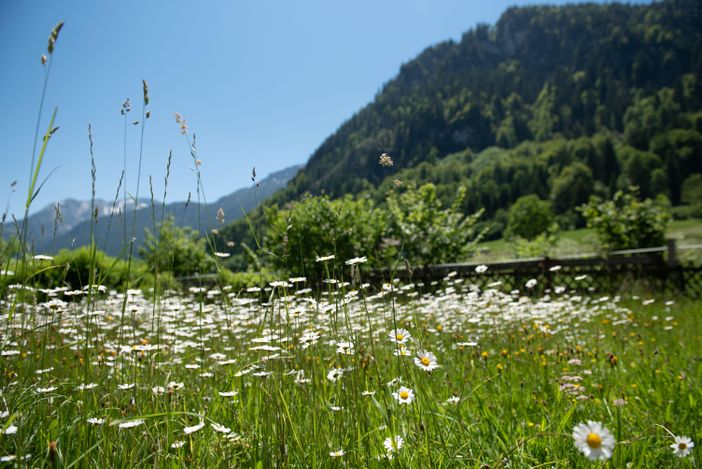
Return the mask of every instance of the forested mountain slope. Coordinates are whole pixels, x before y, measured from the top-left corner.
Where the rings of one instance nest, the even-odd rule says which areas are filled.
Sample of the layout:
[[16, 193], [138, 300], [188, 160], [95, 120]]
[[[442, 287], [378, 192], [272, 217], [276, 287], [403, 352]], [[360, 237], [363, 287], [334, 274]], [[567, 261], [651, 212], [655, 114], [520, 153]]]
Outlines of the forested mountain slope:
[[[509, 8], [494, 26], [481, 24], [467, 32], [459, 42], [448, 41], [429, 48], [402, 67], [396, 77], [384, 85], [378, 95], [323, 142], [289, 184], [266, 203], [282, 207], [309, 194], [325, 194], [333, 198], [348, 194], [369, 197], [381, 206], [389, 189], [402, 191], [431, 181], [444, 204], [451, 201], [460, 185], [469, 189], [462, 206], [466, 214], [485, 208], [483, 221], [491, 226], [491, 237], [500, 236], [506, 210], [521, 196], [535, 194], [551, 203], [562, 227], [583, 225], [575, 208], [594, 195], [609, 197], [616, 191], [636, 184], [645, 198], [663, 194], [675, 205], [691, 203], [702, 176], [702, 0], [668, 0], [644, 5], [590, 4]], [[223, 239], [252, 243], [250, 227], [240, 221], [221, 231]], [[378, 165], [378, 156], [384, 152], [390, 154], [395, 164], [390, 168]], [[252, 217], [262, 219], [262, 210]]]
[[481, 25], [467, 32], [459, 43], [445, 42], [430, 48], [402, 67], [397, 77], [384, 86], [375, 100], [347, 121], [314, 152], [305, 168], [274, 201], [295, 199], [305, 192], [335, 195], [356, 193], [380, 183], [387, 174], [376, 164], [379, 153], [390, 152], [398, 168], [412, 167], [423, 161], [433, 162], [452, 153], [468, 149], [477, 152], [494, 145], [508, 149], [528, 140], [543, 141], [557, 137], [574, 138], [604, 131], [623, 133], [634, 148], [649, 150], [651, 132], [674, 125], [679, 113], [700, 110], [700, 73], [702, 69], [702, 1], [684, 0], [633, 6], [620, 4], [598, 5], [542, 6], [508, 9], [495, 26]]

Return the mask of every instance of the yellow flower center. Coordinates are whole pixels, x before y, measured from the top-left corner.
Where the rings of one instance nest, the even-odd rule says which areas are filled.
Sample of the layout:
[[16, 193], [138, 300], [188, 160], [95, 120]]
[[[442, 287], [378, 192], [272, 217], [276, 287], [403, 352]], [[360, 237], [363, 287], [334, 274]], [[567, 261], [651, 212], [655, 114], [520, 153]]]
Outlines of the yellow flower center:
[[409, 397], [409, 393], [406, 391], [401, 391], [399, 395], [402, 400], [407, 400]]
[[586, 442], [590, 448], [594, 449], [598, 449], [601, 445], [602, 443], [602, 439], [598, 434], [594, 433], [589, 433], [586, 438]]
[[424, 366], [429, 366], [431, 362], [430, 363], [430, 359], [426, 357], [422, 357], [420, 360], [421, 364]]
[[678, 446], [679, 450], [681, 450], [683, 451], [687, 449], [687, 444], [684, 442], [679, 442]]
[[398, 341], [402, 341], [404, 339], [404, 335], [402, 334], [397, 334], [396, 336], [396, 340]]

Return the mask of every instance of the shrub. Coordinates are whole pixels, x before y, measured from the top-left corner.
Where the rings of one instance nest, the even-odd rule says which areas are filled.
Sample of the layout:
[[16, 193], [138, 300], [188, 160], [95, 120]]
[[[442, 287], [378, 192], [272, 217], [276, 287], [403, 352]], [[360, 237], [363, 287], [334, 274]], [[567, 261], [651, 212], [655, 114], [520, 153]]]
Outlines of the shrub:
[[416, 265], [423, 265], [456, 261], [473, 250], [485, 232], [477, 232], [475, 225], [482, 213], [482, 209], [471, 215], [464, 215], [459, 209], [466, 194], [465, 188], [461, 187], [455, 200], [449, 208], [442, 209], [441, 201], [437, 198], [435, 185], [425, 184], [416, 189], [410, 188], [399, 195], [391, 194], [387, 200], [390, 217], [390, 232], [392, 236], [402, 241], [402, 253], [409, 262]]
[[510, 208], [506, 235], [510, 237], [514, 236], [532, 240], [549, 229], [554, 221], [554, 215], [549, 202], [544, 200], [539, 199], [536, 195], [530, 194], [519, 198]]
[[161, 225], [156, 235], [149, 229], [145, 230], [146, 234], [144, 246], [139, 248], [139, 253], [141, 257], [148, 265], [150, 269], [156, 268], [161, 272], [171, 272], [176, 278], [201, 273], [213, 272], [215, 268], [215, 260], [206, 253], [206, 239], [199, 237], [197, 233], [189, 228], [182, 228], [175, 225], [172, 219], [166, 219]]
[[[62, 249], [54, 258], [49, 265], [32, 264], [31, 268], [38, 283], [46, 287], [52, 287], [67, 286], [74, 289], [82, 288], [90, 283], [91, 275], [91, 268], [93, 264], [93, 255], [89, 245], [72, 250]], [[95, 253], [94, 267], [95, 283], [111, 288], [123, 287], [126, 276], [126, 264], [124, 260], [108, 256], [98, 249]], [[146, 271], [146, 266], [137, 259], [133, 259], [129, 275], [131, 285], [137, 286]]]
[[608, 251], [659, 246], [664, 245], [666, 229], [671, 218], [668, 200], [663, 196], [659, 196], [656, 200], [648, 199], [641, 201], [638, 197], [638, 188], [632, 187], [628, 192], [618, 191], [614, 196], [612, 200], [604, 201], [596, 197], [591, 198], [589, 202], [579, 208], [587, 222], [587, 226], [594, 229], [603, 248]]
[[266, 216], [269, 226], [264, 244], [270, 263], [276, 268], [315, 279], [325, 278], [327, 265], [315, 261], [317, 257], [334, 254], [338, 263], [355, 257], [366, 256], [371, 264], [376, 263], [378, 248], [386, 229], [386, 221], [383, 214], [375, 208], [369, 199], [354, 200], [351, 195], [331, 201], [327, 196], [309, 197], [301, 202], [292, 204], [286, 211], [274, 206], [267, 209]]
[[250, 287], [262, 287], [273, 280], [280, 280], [269, 272], [265, 270], [259, 273], [257, 272], [233, 272], [223, 267], [219, 272], [219, 283], [223, 286], [230, 286], [234, 292], [244, 290]]
[[513, 239], [512, 245], [514, 255], [519, 258], [545, 257], [550, 255], [558, 240], [559, 229], [558, 225], [554, 223], [547, 228], [547, 229], [531, 239], [520, 237]]

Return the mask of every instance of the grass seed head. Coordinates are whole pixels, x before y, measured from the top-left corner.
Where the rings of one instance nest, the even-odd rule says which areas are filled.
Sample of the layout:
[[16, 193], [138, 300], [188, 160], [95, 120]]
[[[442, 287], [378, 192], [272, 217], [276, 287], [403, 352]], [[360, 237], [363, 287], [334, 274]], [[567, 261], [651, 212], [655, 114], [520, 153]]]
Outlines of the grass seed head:
[[54, 48], [60, 32], [65, 22], [60, 21], [53, 29], [49, 37], [48, 42], [47, 51], [50, 56], [53, 52]]

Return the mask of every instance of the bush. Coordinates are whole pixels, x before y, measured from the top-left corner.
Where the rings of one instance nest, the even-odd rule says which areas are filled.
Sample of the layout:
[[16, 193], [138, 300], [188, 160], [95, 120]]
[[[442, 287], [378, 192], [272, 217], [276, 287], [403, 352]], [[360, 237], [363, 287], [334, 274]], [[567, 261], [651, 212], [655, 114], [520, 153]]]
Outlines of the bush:
[[554, 222], [554, 215], [549, 202], [544, 200], [539, 199], [536, 195], [530, 194], [519, 198], [510, 208], [507, 228], [506, 233], [507, 237], [520, 237], [529, 240], [533, 240], [541, 234], [548, 230]]
[[206, 253], [206, 239], [199, 237], [197, 233], [189, 228], [182, 228], [175, 225], [172, 219], [166, 219], [159, 228], [158, 233], [154, 234], [149, 229], [145, 229], [146, 235], [143, 247], [138, 248], [141, 257], [148, 265], [150, 269], [157, 268], [159, 272], [171, 272], [176, 278], [195, 274], [214, 272], [215, 268], [215, 260]]
[[671, 218], [668, 199], [660, 195], [656, 200], [648, 199], [640, 201], [638, 197], [638, 188], [632, 187], [628, 192], [618, 191], [611, 200], [607, 201], [594, 197], [586, 204], [579, 208], [587, 222], [587, 226], [594, 229], [603, 248], [608, 251], [652, 247], [665, 245], [665, 235], [668, 224]]
[[540, 233], [532, 239], [528, 239], [520, 237], [515, 238], [512, 243], [514, 255], [519, 258], [548, 257], [558, 241], [559, 227], [554, 223], [544, 231]]
[[366, 256], [370, 264], [377, 264], [380, 243], [386, 230], [387, 223], [382, 212], [376, 210], [369, 199], [354, 200], [351, 195], [331, 201], [327, 196], [309, 197], [301, 202], [292, 204], [286, 211], [274, 206], [267, 209], [266, 216], [269, 225], [264, 245], [270, 263], [276, 268], [313, 279], [325, 278], [327, 265], [316, 261], [317, 257], [335, 254], [337, 263], [356, 257]]
[[[91, 282], [92, 251], [89, 245], [72, 250], [62, 249], [54, 258], [50, 266], [33, 266], [37, 280], [41, 285], [49, 287], [67, 286], [74, 289], [82, 288]], [[95, 283], [110, 288], [118, 288], [123, 286], [126, 278], [126, 261], [109, 256], [100, 250], [96, 250], [94, 263]], [[146, 265], [137, 259], [133, 259], [129, 275], [130, 285], [137, 286], [146, 272]]]
[[456, 198], [451, 207], [444, 209], [436, 194], [436, 187], [432, 184], [425, 184], [416, 189], [411, 188], [399, 195], [391, 194], [387, 201], [390, 214], [390, 234], [402, 242], [402, 253], [409, 262], [416, 265], [451, 262], [457, 261], [474, 250], [476, 245], [482, 238], [484, 232], [477, 232], [475, 226], [483, 210], [468, 216], [463, 214], [459, 209], [466, 193], [465, 188], [461, 187]]
[[219, 284], [223, 286], [230, 286], [234, 292], [244, 290], [250, 287], [263, 287], [269, 282], [280, 279], [269, 272], [265, 270], [260, 273], [254, 272], [233, 272], [223, 267], [219, 272]]

